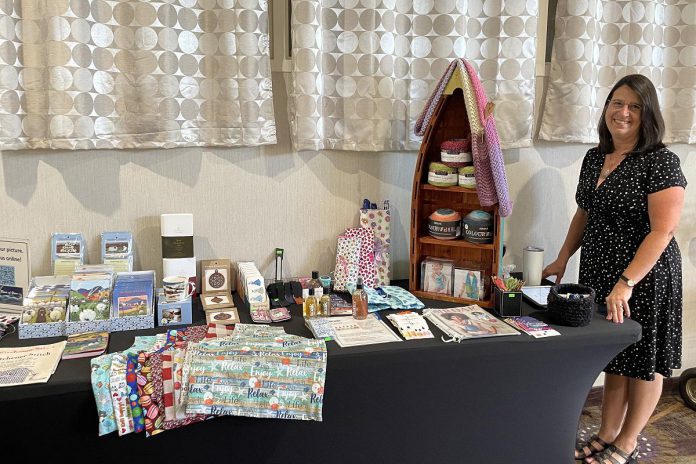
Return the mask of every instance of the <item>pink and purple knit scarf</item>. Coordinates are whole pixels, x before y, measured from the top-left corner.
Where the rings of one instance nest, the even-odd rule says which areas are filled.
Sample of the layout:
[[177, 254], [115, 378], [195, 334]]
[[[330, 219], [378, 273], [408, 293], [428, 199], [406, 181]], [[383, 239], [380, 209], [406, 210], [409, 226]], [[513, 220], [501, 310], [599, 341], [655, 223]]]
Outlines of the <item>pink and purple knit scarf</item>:
[[484, 112], [487, 102], [485, 92], [476, 72], [471, 64], [460, 58], [452, 62], [438, 82], [415, 126], [416, 135], [423, 136], [449, 80], [457, 67], [462, 71], [463, 88], [472, 137], [472, 153], [474, 162], [477, 192], [480, 204], [485, 207], [499, 204], [500, 216], [507, 217], [512, 211], [512, 201], [510, 200], [502, 151], [493, 115], [486, 117]]

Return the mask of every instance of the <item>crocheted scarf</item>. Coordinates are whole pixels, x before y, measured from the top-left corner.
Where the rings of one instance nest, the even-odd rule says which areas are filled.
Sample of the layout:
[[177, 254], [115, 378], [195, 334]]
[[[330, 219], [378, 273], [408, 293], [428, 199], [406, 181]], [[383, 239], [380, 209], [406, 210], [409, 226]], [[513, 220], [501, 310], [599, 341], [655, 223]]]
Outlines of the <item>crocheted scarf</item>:
[[477, 192], [480, 204], [485, 207], [499, 204], [499, 212], [502, 217], [507, 217], [512, 211], [512, 201], [510, 200], [503, 156], [493, 114], [486, 117], [484, 112], [487, 102], [485, 92], [476, 72], [471, 64], [460, 58], [452, 62], [438, 82], [415, 126], [416, 135], [423, 136], [448, 83], [455, 69], [459, 68], [461, 72], [465, 105], [471, 131], [472, 143], [472, 152], [474, 163]]

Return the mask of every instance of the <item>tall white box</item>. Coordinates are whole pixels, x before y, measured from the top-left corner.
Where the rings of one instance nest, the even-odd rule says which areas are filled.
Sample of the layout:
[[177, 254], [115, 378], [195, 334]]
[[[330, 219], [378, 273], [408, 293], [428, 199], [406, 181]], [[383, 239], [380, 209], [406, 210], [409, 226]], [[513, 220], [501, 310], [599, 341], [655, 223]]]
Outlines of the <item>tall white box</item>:
[[193, 215], [190, 213], [184, 213], [180, 214], [161, 214], [161, 235], [168, 237], [180, 237], [193, 236]]
[[196, 268], [196, 261], [193, 243], [193, 215], [189, 213], [183, 213], [179, 214], [161, 214], [161, 222], [162, 252], [163, 262], [163, 277], [178, 275], [188, 277], [191, 282], [196, 284], [197, 275]]

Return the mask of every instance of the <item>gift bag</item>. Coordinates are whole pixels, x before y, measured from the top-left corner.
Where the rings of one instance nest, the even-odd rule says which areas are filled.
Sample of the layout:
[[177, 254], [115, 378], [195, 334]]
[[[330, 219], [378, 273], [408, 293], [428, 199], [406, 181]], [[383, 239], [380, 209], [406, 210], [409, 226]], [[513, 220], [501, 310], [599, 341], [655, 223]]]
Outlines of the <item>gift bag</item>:
[[334, 273], [334, 291], [347, 291], [346, 284], [349, 282], [356, 283], [359, 271], [359, 260], [361, 241], [360, 237], [350, 237], [342, 235], [338, 237], [337, 245], [336, 262]]
[[366, 208], [360, 209], [360, 227], [370, 229], [374, 232], [374, 263], [376, 271], [376, 279], [375, 286], [386, 286], [390, 284], [390, 220], [389, 201], [385, 200], [382, 208]]
[[359, 267], [358, 276], [362, 277], [363, 285], [371, 288], [375, 286], [376, 280], [376, 273], [374, 257], [374, 232], [372, 229], [358, 228], [350, 228], [345, 231], [344, 236], [352, 238], [360, 238], [360, 244], [358, 260]]

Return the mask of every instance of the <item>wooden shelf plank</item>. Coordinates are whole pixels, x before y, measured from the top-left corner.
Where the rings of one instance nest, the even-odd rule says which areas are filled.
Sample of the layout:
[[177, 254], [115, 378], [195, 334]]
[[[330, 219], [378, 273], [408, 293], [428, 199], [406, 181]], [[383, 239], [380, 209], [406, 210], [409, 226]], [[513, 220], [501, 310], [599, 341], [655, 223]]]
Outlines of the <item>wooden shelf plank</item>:
[[472, 189], [459, 186], [444, 187], [440, 187], [428, 184], [421, 184], [420, 188], [424, 190], [443, 191], [455, 192], [460, 193], [467, 193], [476, 195], [476, 188]]
[[477, 249], [491, 250], [491, 251], [495, 250], [494, 244], [476, 244], [468, 242], [462, 239], [446, 240], [437, 239], [433, 237], [427, 236], [423, 236], [418, 238], [418, 242], [422, 244], [428, 244], [439, 245], [449, 247], [455, 247]]
[[437, 293], [426, 292], [418, 290], [411, 290], [411, 293], [420, 298], [451, 302], [455, 303], [459, 303], [467, 305], [477, 304], [481, 307], [486, 308], [492, 308], [493, 304], [492, 299], [482, 300], [474, 300], [466, 298], [460, 298], [448, 295], [441, 294]]

